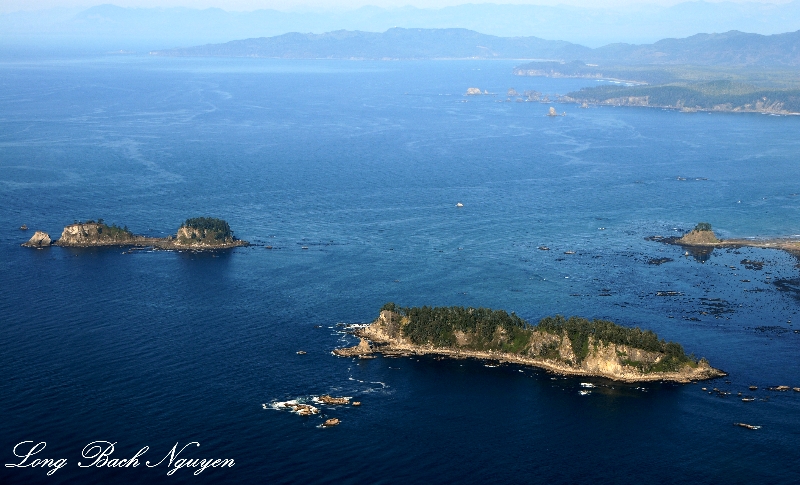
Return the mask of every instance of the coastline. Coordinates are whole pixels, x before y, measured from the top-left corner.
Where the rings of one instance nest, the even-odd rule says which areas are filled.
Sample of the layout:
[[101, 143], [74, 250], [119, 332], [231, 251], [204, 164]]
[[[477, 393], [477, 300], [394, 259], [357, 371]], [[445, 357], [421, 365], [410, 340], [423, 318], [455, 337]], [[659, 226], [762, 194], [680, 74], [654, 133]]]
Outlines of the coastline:
[[441, 347], [415, 345], [389, 336], [384, 332], [380, 317], [370, 325], [351, 327], [352, 334], [361, 338], [361, 343], [352, 347], [334, 349], [332, 353], [340, 357], [359, 357], [377, 353], [396, 356], [421, 355], [435, 355], [458, 359], [470, 358], [522, 365], [541, 369], [558, 375], [571, 376], [596, 377], [629, 383], [662, 381], [667, 382], [686, 383], [723, 377], [728, 374], [701, 361], [696, 367], [684, 367], [681, 371], [642, 373], [631, 367], [622, 372], [602, 372], [578, 368], [551, 360], [524, 356], [516, 354], [493, 351], [482, 351]]
[[602, 81], [608, 81], [628, 84], [638, 86], [650, 85], [650, 83], [643, 81], [610, 77], [599, 74], [566, 74], [555, 72], [548, 72], [541, 70], [515, 68], [512, 72], [513, 75], [521, 77], [543, 77], [557, 79], [588, 79]]
[[137, 247], [144, 248], [151, 247], [156, 249], [169, 250], [205, 250], [226, 249], [247, 246], [250, 244], [246, 241], [238, 240], [231, 242], [212, 245], [205, 244], [185, 245], [178, 243], [175, 239], [161, 238], [151, 238], [140, 236], [133, 240], [117, 241], [99, 241], [88, 243], [83, 243], [63, 242], [59, 239], [52, 243], [52, 245], [62, 247], [82, 248], [99, 247]]
[[687, 240], [684, 238], [651, 236], [648, 240], [689, 248], [711, 249], [718, 248], [733, 248], [750, 247], [764, 249], [775, 249], [785, 251], [795, 256], [800, 257], [800, 239], [782, 238], [758, 239], [747, 239], [739, 238], [711, 241]]
[[[651, 108], [666, 110], [679, 111], [685, 113], [751, 113], [780, 116], [799, 116], [800, 112], [789, 111], [780, 109], [767, 109], [732, 107], [729, 108], [722, 105], [715, 106], [711, 108], [695, 107], [689, 107], [677, 105], [650, 105], [648, 101], [640, 100], [635, 97], [628, 97], [612, 98], [602, 101], [592, 101], [566, 96], [561, 96], [558, 101], [564, 103], [593, 106], [628, 107]], [[627, 81], [618, 80], [624, 82], [631, 82]]]

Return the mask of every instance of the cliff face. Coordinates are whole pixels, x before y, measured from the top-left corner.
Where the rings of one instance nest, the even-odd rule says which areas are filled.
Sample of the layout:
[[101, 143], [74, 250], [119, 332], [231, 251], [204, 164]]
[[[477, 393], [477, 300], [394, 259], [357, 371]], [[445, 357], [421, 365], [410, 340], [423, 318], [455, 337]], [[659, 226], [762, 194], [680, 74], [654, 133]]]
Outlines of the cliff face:
[[567, 363], [573, 368], [594, 374], [603, 375], [632, 375], [640, 372], [637, 366], [654, 366], [666, 356], [659, 353], [646, 351], [628, 346], [602, 342], [590, 338], [589, 343], [590, 352], [580, 363], [575, 363], [575, 357], [569, 339], [564, 335], [562, 339], [558, 360]]
[[66, 226], [56, 244], [60, 246], [76, 246], [80, 247], [87, 246], [112, 245], [131, 243], [137, 239], [133, 234], [126, 230], [120, 228], [108, 226], [102, 223], [89, 222], [85, 223], [78, 223]]

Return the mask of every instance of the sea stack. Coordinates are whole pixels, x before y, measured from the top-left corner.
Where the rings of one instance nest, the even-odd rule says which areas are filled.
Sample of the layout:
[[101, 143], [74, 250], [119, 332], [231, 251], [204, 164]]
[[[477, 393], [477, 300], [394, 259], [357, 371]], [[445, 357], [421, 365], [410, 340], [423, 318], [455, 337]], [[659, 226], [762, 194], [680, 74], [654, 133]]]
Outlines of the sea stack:
[[22, 244], [22, 246], [27, 247], [39, 248], [48, 247], [53, 243], [48, 233], [41, 231], [36, 231], [32, 237], [27, 242]]

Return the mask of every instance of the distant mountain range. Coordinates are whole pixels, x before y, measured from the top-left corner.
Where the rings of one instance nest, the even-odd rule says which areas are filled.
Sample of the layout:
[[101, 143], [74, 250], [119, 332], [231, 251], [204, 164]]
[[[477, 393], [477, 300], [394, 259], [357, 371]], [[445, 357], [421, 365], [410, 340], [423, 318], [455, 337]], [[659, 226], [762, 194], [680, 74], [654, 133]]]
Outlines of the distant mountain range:
[[500, 37], [488, 35], [465, 29], [416, 29], [392, 28], [383, 33], [344, 30], [319, 34], [288, 33], [279, 36], [238, 40], [225, 43], [150, 52], [155, 55], [250, 57], [310, 59], [321, 58], [348, 59], [425, 59], [448, 58], [452, 59], [479, 58], [483, 59], [512, 58], [559, 58], [565, 55], [581, 57], [590, 52], [589, 48], [563, 41], [551, 41], [533, 37]]
[[291, 11], [259, 10], [248, 12], [232, 12], [218, 9], [164, 8], [125, 8], [112, 5], [101, 5], [89, 8], [68, 8], [0, 13], [0, 47], [11, 45], [39, 45], [70, 49], [144, 51], [225, 42], [235, 39], [269, 37], [291, 32], [320, 33], [340, 30], [382, 32], [394, 27], [435, 29], [442, 28], [461, 28], [501, 37], [536, 37], [544, 39], [559, 39], [596, 48], [614, 42], [645, 44], [665, 38], [687, 37], [698, 32], [723, 32], [737, 30], [767, 35], [797, 30], [800, 26], [800, 0], [780, 4], [691, 1], [672, 6], [640, 5], [609, 8], [582, 8], [567, 6], [468, 4], [439, 8], [382, 8], [369, 6], [356, 9]]
[[[321, 34], [290, 33], [272, 37], [255, 38], [201, 46], [150, 52], [154, 55], [286, 58], [309, 59], [321, 58], [342, 59], [433, 59], [440, 58], [511, 59], [547, 59], [567, 62], [577, 60], [593, 63], [668, 65], [686, 64], [712, 66], [800, 66], [800, 31], [766, 36], [733, 31], [721, 34], [698, 34], [684, 39], [666, 39], [647, 45], [613, 44], [595, 49], [563, 41], [544, 40], [536, 37], [500, 37], [483, 34], [465, 29], [412, 29], [394, 28], [382, 33], [354, 31], [338, 31]], [[591, 66], [582, 67], [589, 72]]]

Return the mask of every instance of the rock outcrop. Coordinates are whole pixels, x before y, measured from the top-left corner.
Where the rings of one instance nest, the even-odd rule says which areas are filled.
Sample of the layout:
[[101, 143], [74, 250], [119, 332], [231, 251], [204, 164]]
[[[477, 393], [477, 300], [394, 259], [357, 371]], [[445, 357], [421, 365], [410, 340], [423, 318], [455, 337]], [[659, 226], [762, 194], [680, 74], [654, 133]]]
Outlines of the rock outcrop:
[[347, 405], [350, 401], [350, 397], [342, 397], [338, 398], [327, 395], [322, 395], [318, 397], [318, 400], [324, 404], [331, 405]]
[[245, 245], [248, 244], [235, 238], [228, 223], [222, 219], [203, 217], [199, 217], [187, 220], [179, 229], [177, 235], [173, 244], [178, 247], [193, 248], [209, 248], [232, 247]]
[[480, 88], [471, 87], [467, 89], [466, 95], [472, 96], [481, 95], [483, 94]]
[[712, 230], [702, 230], [694, 229], [677, 240], [677, 244], [688, 245], [696, 245], [715, 244], [720, 242]]
[[361, 337], [359, 344], [355, 346], [346, 348], [338, 348], [333, 350], [333, 353], [338, 356], [346, 357], [363, 355], [367, 355], [373, 353], [373, 349], [367, 340]]
[[66, 226], [63, 230], [61, 236], [55, 244], [61, 246], [83, 247], [96, 246], [131, 245], [135, 244], [140, 241], [147, 239], [142, 236], [136, 236], [126, 229], [113, 226], [109, 226], [101, 222], [88, 221], [76, 223]]
[[25, 243], [21, 244], [26, 247], [38, 248], [49, 247], [52, 243], [51, 239], [48, 233], [41, 231], [36, 231], [32, 237]]
[[250, 243], [235, 238], [227, 222], [220, 219], [208, 218], [197, 218], [188, 220], [179, 228], [177, 236], [168, 236], [164, 238], [150, 237], [134, 234], [125, 227], [121, 228], [115, 225], [109, 226], [100, 220], [74, 223], [65, 227], [60, 237], [54, 244], [59, 246], [74, 247], [121, 246], [150, 247], [168, 249], [214, 250], [245, 246]]

